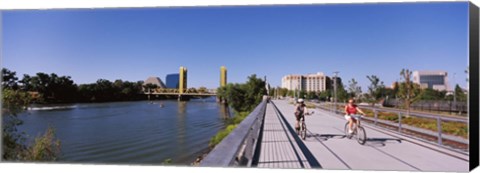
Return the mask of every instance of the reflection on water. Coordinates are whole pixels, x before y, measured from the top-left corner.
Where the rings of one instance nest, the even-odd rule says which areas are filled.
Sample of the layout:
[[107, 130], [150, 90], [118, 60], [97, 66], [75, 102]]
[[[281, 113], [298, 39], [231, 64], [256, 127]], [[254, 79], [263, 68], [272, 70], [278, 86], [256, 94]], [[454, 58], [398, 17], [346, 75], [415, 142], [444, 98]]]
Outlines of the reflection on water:
[[226, 119], [230, 118], [231, 117], [230, 113], [230, 109], [227, 105], [222, 103], [218, 103], [219, 105], [220, 115], [223, 115], [223, 118]]
[[19, 130], [24, 131], [32, 136], [42, 134], [49, 124], [56, 128], [57, 136], [62, 141], [62, 154], [60, 162], [88, 163], [112, 163], [119, 164], [123, 163], [136, 164], [159, 164], [168, 159], [172, 159], [174, 164], [183, 165], [188, 165], [207, 148], [210, 138], [225, 126], [225, 118], [230, 116], [227, 107], [210, 100], [192, 100], [187, 102], [167, 101], [150, 101], [127, 102], [84, 104], [75, 104], [73, 108], [65, 109], [39, 109], [29, 110], [19, 116], [24, 121], [24, 125], [20, 126]]
[[[179, 145], [180, 143], [179, 147], [184, 146], [185, 146], [186, 127], [187, 126], [186, 121], [186, 114], [187, 102], [183, 101], [177, 103], [178, 108], [177, 113], [178, 117], [177, 122], [177, 128], [179, 132], [178, 131], [177, 138]], [[182, 150], [184, 149], [183, 147]]]

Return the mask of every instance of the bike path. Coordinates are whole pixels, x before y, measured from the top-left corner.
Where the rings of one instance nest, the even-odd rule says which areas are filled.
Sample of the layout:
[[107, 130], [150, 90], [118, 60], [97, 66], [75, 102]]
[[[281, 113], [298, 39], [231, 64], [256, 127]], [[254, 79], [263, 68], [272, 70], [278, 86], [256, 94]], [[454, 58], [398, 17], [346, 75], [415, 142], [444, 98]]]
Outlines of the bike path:
[[255, 167], [272, 168], [312, 168], [307, 158], [304, 154], [299, 146], [297, 141], [291, 133], [283, 120], [277, 113], [274, 109], [272, 104], [267, 104], [267, 105], [262, 132], [260, 149], [259, 160]]
[[[365, 127], [367, 135], [367, 141], [365, 145], [361, 145], [354, 139], [349, 139], [345, 138], [343, 129], [346, 122], [344, 118], [329, 112], [318, 109], [309, 109], [316, 112], [310, 116], [306, 116], [307, 132], [307, 136], [306, 140], [302, 142], [308, 149], [319, 163], [325, 169], [343, 169], [366, 170], [387, 170], [410, 171], [448, 171], [463, 172], [468, 171], [468, 156], [460, 157], [455, 157], [446, 152], [441, 152], [435, 148], [423, 147], [428, 145], [420, 146], [424, 142], [403, 138], [396, 135], [385, 134], [379, 129], [371, 126]], [[288, 123], [293, 127], [295, 122], [294, 111], [294, 106], [287, 101], [283, 100], [275, 100], [273, 101]]]

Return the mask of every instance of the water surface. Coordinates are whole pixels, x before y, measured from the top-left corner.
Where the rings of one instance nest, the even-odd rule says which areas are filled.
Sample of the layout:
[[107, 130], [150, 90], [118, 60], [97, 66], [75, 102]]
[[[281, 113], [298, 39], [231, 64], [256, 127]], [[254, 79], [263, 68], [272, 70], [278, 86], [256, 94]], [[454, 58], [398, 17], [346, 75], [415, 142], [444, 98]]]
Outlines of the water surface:
[[207, 149], [210, 138], [225, 126], [225, 120], [228, 116], [224, 107], [216, 103], [214, 99], [201, 99], [185, 102], [171, 101], [143, 101], [63, 105], [51, 105], [47, 107], [34, 108], [21, 114], [20, 117], [25, 123], [19, 127], [19, 131], [24, 131], [31, 136], [39, 135], [44, 132], [49, 125], [56, 129], [57, 138], [61, 140], [62, 152], [60, 162], [76, 163], [137, 164], [159, 164], [168, 159], [172, 159], [174, 165], [187, 165], [192, 162]]

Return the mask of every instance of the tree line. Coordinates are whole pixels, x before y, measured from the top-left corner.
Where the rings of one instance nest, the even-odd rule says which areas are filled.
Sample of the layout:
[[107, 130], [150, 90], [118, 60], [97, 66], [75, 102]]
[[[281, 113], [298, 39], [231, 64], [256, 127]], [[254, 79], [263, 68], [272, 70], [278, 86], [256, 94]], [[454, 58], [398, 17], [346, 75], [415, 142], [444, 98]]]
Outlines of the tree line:
[[33, 76], [26, 74], [20, 79], [17, 76], [15, 71], [11, 71], [3, 67], [2, 72], [2, 88], [29, 93], [33, 102], [38, 103], [63, 103], [86, 102], [97, 102], [120, 101], [139, 100], [147, 98], [141, 94], [144, 88], [143, 81], [131, 82], [118, 79], [113, 82], [105, 79], [99, 79], [94, 83], [77, 85], [69, 76], [60, 76], [54, 73], [48, 74], [40, 72]]

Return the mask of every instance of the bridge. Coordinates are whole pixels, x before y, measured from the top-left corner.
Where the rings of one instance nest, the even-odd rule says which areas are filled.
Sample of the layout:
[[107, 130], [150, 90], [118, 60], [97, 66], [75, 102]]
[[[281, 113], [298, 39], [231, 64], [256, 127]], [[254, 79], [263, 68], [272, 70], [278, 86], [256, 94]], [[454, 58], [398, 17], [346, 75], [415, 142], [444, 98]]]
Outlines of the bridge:
[[[306, 116], [307, 136], [305, 140], [300, 139], [294, 130], [295, 119], [293, 115], [294, 106], [286, 100], [273, 100], [268, 103], [265, 99], [219, 144], [201, 161], [200, 166], [217, 167], [239, 167], [280, 168], [302, 168], [348, 170], [384, 170], [407, 171], [444, 171], [467, 172], [469, 168], [469, 151], [451, 148], [441, 142], [424, 140], [401, 130], [385, 128], [379, 125], [381, 121], [375, 119], [369, 123], [362, 121], [367, 135], [367, 142], [362, 146], [354, 140], [345, 137], [343, 128], [346, 121], [342, 115], [318, 105], [313, 115]], [[445, 140], [446, 136], [441, 131], [435, 134], [441, 140]], [[439, 121], [450, 121], [450, 119], [441, 117]]]
[[146, 92], [143, 94], [152, 95], [162, 95], [175, 96], [179, 95], [192, 96], [216, 96], [216, 89], [209, 89], [203, 92], [196, 91], [192, 91], [188, 89], [187, 89], [182, 92], [178, 92], [180, 91], [177, 89], [171, 89], [165, 90], [161, 89], [157, 89], [152, 92]]
[[[173, 96], [178, 97], [178, 100], [187, 100], [191, 97], [201, 97], [216, 96], [216, 89], [209, 89], [205, 91], [197, 91], [196, 89], [192, 88], [187, 88], [187, 68], [182, 66], [179, 69], [179, 75], [177, 86], [178, 84], [178, 88], [161, 88], [157, 86], [154, 88], [149, 88], [145, 90], [143, 94], [147, 95], [149, 100], [151, 95], [160, 96]], [[226, 86], [227, 82], [227, 70], [225, 66], [221, 66], [220, 69], [220, 85], [221, 87]], [[147, 86], [149, 85], [144, 85]]]
[[148, 95], [149, 100], [150, 98], [150, 96], [172, 96], [177, 97], [179, 101], [182, 100], [188, 100], [192, 97], [207, 97], [216, 96], [216, 89], [210, 89], [204, 92], [192, 91], [188, 89], [187, 89], [182, 92], [181, 92], [177, 89], [169, 89], [167, 90], [157, 89], [152, 92], [144, 92], [145, 95]]

